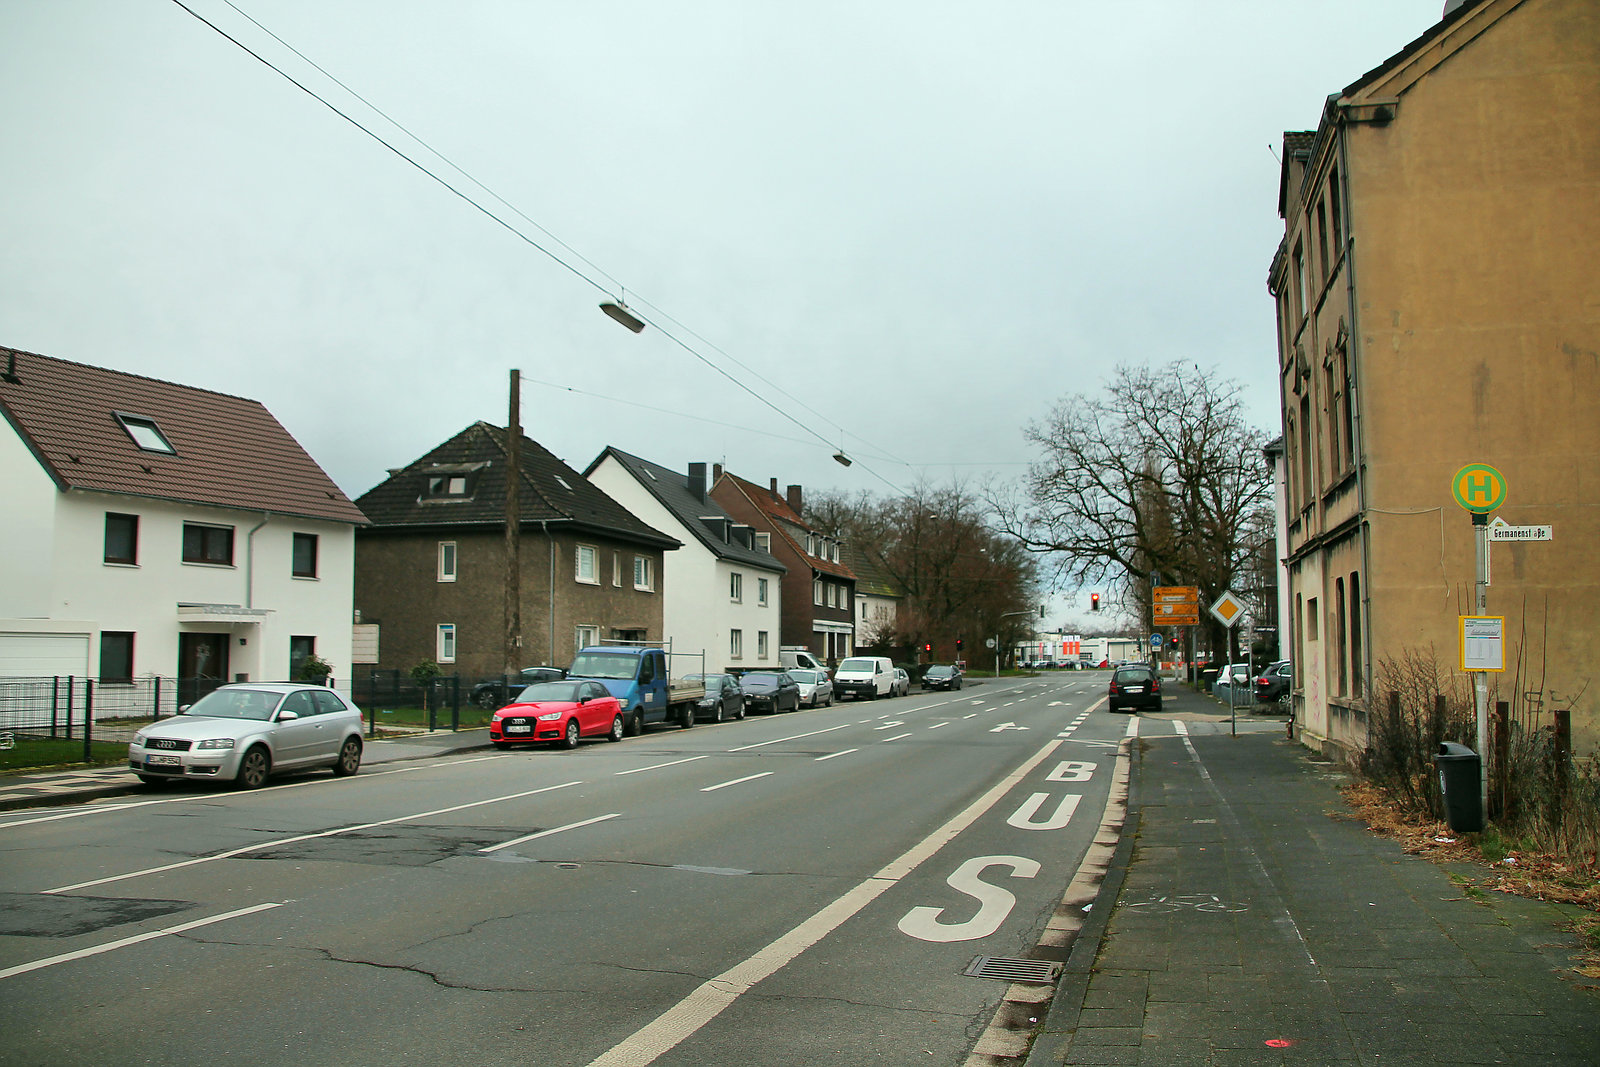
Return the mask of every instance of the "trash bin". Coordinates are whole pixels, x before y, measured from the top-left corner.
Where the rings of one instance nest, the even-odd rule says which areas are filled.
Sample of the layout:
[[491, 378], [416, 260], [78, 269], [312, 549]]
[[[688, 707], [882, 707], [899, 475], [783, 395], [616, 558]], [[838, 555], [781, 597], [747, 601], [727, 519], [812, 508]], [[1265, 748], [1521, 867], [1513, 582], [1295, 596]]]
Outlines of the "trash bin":
[[1456, 832], [1481, 832], [1484, 827], [1484, 815], [1480, 790], [1481, 761], [1479, 755], [1467, 746], [1450, 742], [1442, 742], [1435, 757], [1449, 827]]

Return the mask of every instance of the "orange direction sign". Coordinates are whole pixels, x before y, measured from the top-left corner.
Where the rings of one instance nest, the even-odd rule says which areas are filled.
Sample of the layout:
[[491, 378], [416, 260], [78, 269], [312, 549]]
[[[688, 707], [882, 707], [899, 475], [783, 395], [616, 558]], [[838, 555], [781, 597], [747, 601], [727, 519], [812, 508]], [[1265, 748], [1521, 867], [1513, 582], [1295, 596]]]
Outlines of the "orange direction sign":
[[1153, 587], [1153, 627], [1198, 625], [1199, 603], [1199, 591], [1197, 587], [1158, 587]]

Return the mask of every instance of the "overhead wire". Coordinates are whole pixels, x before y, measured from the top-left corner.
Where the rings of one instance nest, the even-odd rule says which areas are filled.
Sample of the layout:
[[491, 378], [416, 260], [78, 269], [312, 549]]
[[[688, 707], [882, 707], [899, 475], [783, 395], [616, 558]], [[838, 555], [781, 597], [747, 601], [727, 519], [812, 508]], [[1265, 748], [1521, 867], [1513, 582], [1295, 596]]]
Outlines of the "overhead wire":
[[[618, 279], [548, 230], [298, 49], [229, 0], [221, 1], [463, 178], [560, 247], [613, 285], [611, 289], [534, 239], [372, 129], [181, 0], [171, 0], [184, 11], [461, 200], [604, 295], [620, 300], [625, 288]], [[837, 423], [756, 370], [635, 293], [635, 301], [656, 311], [656, 317], [640, 314], [637, 306], [629, 306], [633, 313], [701, 363], [832, 450], [833, 442], [718, 364], [661, 324], [663, 320], [672, 324], [838, 430], [907, 466], [912, 466]], [[905, 492], [866, 463], [858, 460], [862, 468], [898, 492]]]

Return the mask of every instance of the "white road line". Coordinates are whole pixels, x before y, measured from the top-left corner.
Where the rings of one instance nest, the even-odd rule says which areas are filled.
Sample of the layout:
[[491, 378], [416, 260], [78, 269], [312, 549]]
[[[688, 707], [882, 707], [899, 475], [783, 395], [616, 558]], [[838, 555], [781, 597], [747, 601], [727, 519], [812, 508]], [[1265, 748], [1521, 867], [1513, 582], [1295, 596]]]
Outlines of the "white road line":
[[[216, 792], [208, 791], [191, 795], [76, 808], [72, 810], [12, 821], [0, 822], [0, 830], [26, 826], [72, 818], [113, 813], [150, 806], [211, 801], [216, 798]], [[313, 778], [297, 781], [275, 783], [261, 795], [271, 795], [288, 790], [317, 785], [333, 787], [367, 781], [381, 776], [414, 772], [435, 767], [449, 767], [486, 760], [507, 758], [502, 754], [451, 761], [446, 763], [430, 760], [418, 761], [416, 765], [382, 770], [366, 770], [355, 776], [334, 779]]]
[[976, 713], [971, 713], [964, 716], [964, 720], [969, 719], [976, 717]]
[[665, 768], [707, 758], [707, 756], [702, 755], [634, 769], [615, 772], [615, 776], [622, 776]]
[[797, 740], [829, 733], [848, 728], [850, 724], [843, 724], [836, 726], [792, 736], [784, 737], [729, 749], [727, 751], [731, 753], [740, 752], [789, 741]]
[[927, 860], [979, 818], [1056, 749], [1059, 743], [1052, 740], [974, 803], [887, 866], [745, 960], [705, 982], [657, 1018], [590, 1063], [589, 1067], [645, 1067], [698, 1031], [758, 983], [773, 974], [820, 941]]
[[121, 939], [98, 946], [87, 948], [0, 970], [0, 980], [20, 974], [27, 973], [48, 967], [109, 952], [120, 948], [166, 936], [170, 936], [215, 923], [279, 907], [281, 903], [269, 902]]
[[763, 772], [714, 785], [701, 788], [700, 791], [707, 792], [718, 790], [730, 786], [740, 784], [769, 776], [776, 772]]
[[619, 817], [622, 813], [612, 813], [592, 818], [541, 831], [477, 850], [482, 853], [491, 853], [533, 840], [549, 837], [558, 833], [595, 824]]
[[517, 799], [555, 790], [583, 784], [580, 780], [566, 783], [414, 814], [368, 823], [352, 825], [325, 831], [279, 838], [184, 861], [45, 890], [44, 894], [60, 894], [153, 874], [157, 874], [293, 843], [329, 837], [382, 826], [415, 821], [430, 817]]
[[908, 732], [881, 739], [881, 743], [888, 743], [912, 736], [912, 734]]
[[859, 749], [853, 748], [821, 756], [816, 757], [814, 761], [818, 762], [827, 760], [859, 751]]
[[930, 730], [938, 729], [950, 724], [946, 721], [930, 725], [928, 728]]

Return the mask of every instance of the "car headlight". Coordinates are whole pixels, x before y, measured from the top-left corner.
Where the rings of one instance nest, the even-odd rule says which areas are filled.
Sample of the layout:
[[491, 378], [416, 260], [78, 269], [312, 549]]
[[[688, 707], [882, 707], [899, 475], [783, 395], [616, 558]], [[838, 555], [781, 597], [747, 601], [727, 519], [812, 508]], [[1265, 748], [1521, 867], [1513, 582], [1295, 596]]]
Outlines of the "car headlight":
[[220, 738], [218, 739], [209, 739], [198, 742], [194, 747], [198, 750], [228, 750], [235, 747], [235, 740], [230, 738]]
[[537, 717], [538, 721], [551, 721], [561, 719], [564, 713], [559, 712], [550, 712], [539, 714]]
[[132, 740], [132, 744], [143, 747], [147, 736], [141, 731], [135, 734]]

